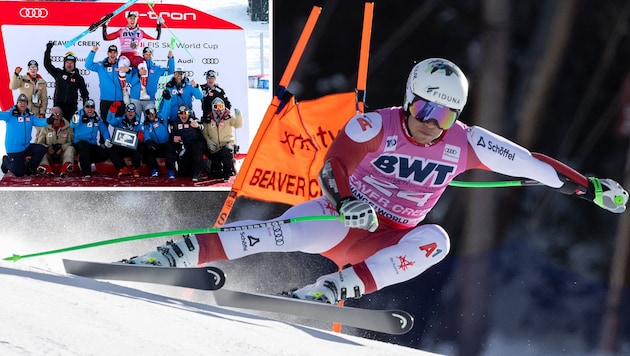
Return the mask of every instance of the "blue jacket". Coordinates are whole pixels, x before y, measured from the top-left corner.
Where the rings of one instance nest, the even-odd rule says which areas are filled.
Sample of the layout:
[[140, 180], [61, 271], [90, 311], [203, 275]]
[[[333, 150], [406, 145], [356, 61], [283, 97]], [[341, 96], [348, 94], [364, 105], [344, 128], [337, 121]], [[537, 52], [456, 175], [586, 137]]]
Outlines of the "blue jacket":
[[188, 78], [184, 78], [182, 83], [179, 85], [175, 84], [174, 80], [169, 81], [167, 84], [162, 97], [160, 112], [160, 117], [170, 122], [174, 122], [178, 119], [177, 112], [180, 105], [185, 104], [192, 111], [192, 107], [193, 97], [201, 100], [203, 96], [200, 86], [194, 87], [191, 85]]
[[97, 144], [97, 133], [100, 132], [104, 140], [110, 139], [110, 134], [107, 127], [97, 114], [92, 118], [88, 118], [85, 113], [82, 107], [75, 115], [78, 117], [78, 122], [75, 123], [74, 117], [71, 121], [70, 125], [74, 130], [74, 138], [73, 143], [77, 143], [81, 141], [85, 141], [95, 145]]
[[140, 122], [139, 116], [136, 114], [133, 121], [129, 121], [124, 113], [123, 116], [117, 117], [110, 111], [108, 111], [108, 115], [107, 120], [109, 124], [113, 127], [124, 128], [122, 129], [132, 130], [137, 132], [142, 131], [142, 125]]
[[[162, 67], [154, 63], [153, 60], [145, 60], [148, 69], [147, 94], [154, 100], [156, 99], [156, 95], [160, 78], [166, 73], [170, 75], [174, 74], [175, 62], [174, 57], [168, 58], [167, 68]], [[140, 84], [140, 80], [137, 69], [133, 68], [133, 70], [127, 73], [127, 83], [131, 84], [130, 98], [139, 100], [141, 86]]]
[[0, 112], [0, 120], [6, 121], [5, 144], [6, 153], [15, 153], [25, 151], [29, 145], [32, 139], [32, 126], [43, 127], [47, 126], [46, 118], [38, 118], [29, 109], [22, 115], [17, 108], [17, 106], [14, 106], [7, 111]]
[[144, 137], [145, 142], [150, 140], [157, 144], [162, 144], [166, 143], [170, 140], [170, 136], [167, 125], [166, 126], [162, 120], [157, 120], [153, 122], [150, 122], [146, 119], [143, 125]]
[[99, 62], [94, 62], [95, 52], [90, 51], [85, 61], [85, 67], [89, 70], [97, 73], [99, 78], [100, 96], [100, 100], [117, 101], [122, 101], [123, 98], [120, 83], [118, 77], [118, 62], [112, 65], [108, 62], [107, 58]]

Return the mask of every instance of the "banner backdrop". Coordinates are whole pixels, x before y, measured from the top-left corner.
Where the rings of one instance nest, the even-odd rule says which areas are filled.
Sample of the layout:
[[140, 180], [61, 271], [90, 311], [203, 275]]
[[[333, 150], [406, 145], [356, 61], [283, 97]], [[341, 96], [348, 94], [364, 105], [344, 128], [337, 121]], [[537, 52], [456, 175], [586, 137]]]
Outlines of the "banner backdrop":
[[[91, 98], [98, 102], [100, 95], [98, 75], [85, 69], [85, 58], [96, 44], [99, 48], [94, 60], [99, 61], [105, 59], [108, 45], [115, 44], [120, 48], [119, 40], [104, 42], [100, 26], [67, 49], [64, 44], [87, 29], [90, 25], [121, 6], [124, 2], [92, 2], [0, 1], [0, 52], [5, 59], [0, 59], [0, 73], [7, 79], [4, 86], [0, 86], [0, 108], [5, 111], [14, 105], [18, 91], [10, 91], [8, 80], [16, 67], [22, 67], [22, 74], [26, 74], [28, 61], [34, 58], [39, 64], [39, 74], [48, 82], [49, 114], [55, 87], [54, 80], [43, 67], [43, 55], [48, 41], [56, 43], [51, 52], [53, 66], [63, 68], [63, 56], [70, 50], [77, 58], [77, 67], [85, 79]], [[226, 90], [233, 107], [242, 111], [247, 126], [248, 110], [248, 87], [245, 31], [239, 26], [195, 9], [181, 5], [156, 3], [153, 8], [165, 21], [160, 40], [154, 41], [145, 40], [142, 47], [154, 48], [153, 62], [163, 67], [167, 67], [167, 55], [173, 37], [178, 38], [174, 43], [175, 66], [184, 66], [187, 76], [201, 85], [206, 82], [204, 73], [211, 68], [218, 73], [217, 82]], [[155, 36], [157, 17], [142, 0], [112, 18], [108, 25], [109, 33], [127, 25], [126, 16], [129, 11], [139, 11], [138, 25], [151, 36]], [[236, 131], [237, 141], [241, 146], [241, 152], [246, 152], [251, 140], [248, 128]], [[193, 109], [197, 115], [201, 115], [201, 102], [195, 99]]]

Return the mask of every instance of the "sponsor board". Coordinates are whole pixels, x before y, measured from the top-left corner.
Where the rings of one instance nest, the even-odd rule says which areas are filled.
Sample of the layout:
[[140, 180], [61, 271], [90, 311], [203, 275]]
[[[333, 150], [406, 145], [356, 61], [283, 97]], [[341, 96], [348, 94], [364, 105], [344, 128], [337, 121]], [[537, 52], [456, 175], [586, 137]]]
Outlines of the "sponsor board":
[[[121, 2], [94, 2], [0, 1], [3, 9], [0, 13], [0, 52], [4, 57], [0, 62], [0, 71], [8, 79], [16, 67], [23, 67], [21, 75], [26, 73], [28, 60], [35, 59], [39, 64], [39, 74], [48, 82], [49, 110], [53, 106], [52, 99], [55, 89], [54, 80], [44, 67], [43, 57], [47, 42], [52, 41], [56, 43], [51, 52], [53, 66], [62, 68], [65, 53], [71, 50], [77, 58], [76, 66], [84, 77], [91, 97], [99, 108], [100, 93], [98, 74], [85, 69], [85, 59], [94, 46], [100, 47], [94, 61], [101, 61], [106, 57], [108, 45], [114, 44], [120, 48], [120, 40], [104, 41], [100, 27], [87, 35], [68, 48], [63, 45], [107, 14], [120, 6]], [[204, 72], [212, 68], [219, 74], [217, 82], [227, 92], [234, 109], [238, 108], [246, 119], [244, 123], [245, 129], [235, 131], [242, 152], [246, 152], [253, 137], [248, 127], [248, 87], [246, 45], [245, 31], [239, 26], [211, 15], [183, 5], [154, 4], [155, 10], [165, 21], [160, 40], [144, 40], [142, 46], [154, 49], [153, 62], [165, 68], [172, 37], [176, 37], [173, 50], [176, 66], [183, 66], [188, 77], [200, 84], [206, 83]], [[156, 35], [157, 16], [151, 12], [146, 3], [139, 2], [112, 18], [108, 25], [108, 34], [127, 25], [126, 16], [129, 11], [138, 11], [138, 26], [152, 36]], [[7, 110], [14, 104], [19, 91], [11, 91], [8, 85], [0, 87], [0, 109]], [[197, 115], [201, 116], [201, 101], [194, 99], [193, 109]]]

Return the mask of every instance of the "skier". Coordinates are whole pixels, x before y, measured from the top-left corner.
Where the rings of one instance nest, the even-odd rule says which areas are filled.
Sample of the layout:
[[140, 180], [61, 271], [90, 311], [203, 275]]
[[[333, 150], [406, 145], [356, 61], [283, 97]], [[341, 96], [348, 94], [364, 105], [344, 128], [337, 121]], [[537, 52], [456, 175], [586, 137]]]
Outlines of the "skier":
[[129, 11], [127, 15], [127, 27], [122, 28], [110, 34], [107, 33], [107, 23], [102, 25], [102, 33], [104, 41], [109, 41], [118, 38], [120, 39], [121, 52], [118, 63], [119, 71], [118, 79], [122, 89], [124, 104], [130, 104], [129, 89], [127, 86], [126, 73], [132, 67], [137, 68], [139, 73], [141, 86], [140, 95], [140, 100], [149, 100], [151, 99], [147, 91], [148, 71], [146, 63], [140, 51], [143, 39], [156, 40], [160, 39], [163, 20], [159, 15], [157, 18], [157, 26], [156, 28], [157, 34], [155, 38], [151, 37], [138, 27], [137, 23], [138, 15], [138, 11]]
[[[364, 114], [358, 114], [349, 120], [327, 152], [319, 177], [324, 196], [295, 206], [287, 210], [278, 220], [314, 215], [340, 216], [339, 220], [299, 222], [247, 230], [191, 235], [180, 241], [168, 243], [147, 254], [130, 259], [128, 263], [188, 267], [219, 260], [231, 260], [257, 253], [298, 251], [321, 254], [341, 266], [349, 266], [340, 271], [319, 277], [316, 282], [291, 292], [295, 298], [316, 300], [333, 304], [346, 298], [355, 298], [416, 277], [445, 258], [450, 249], [449, 235], [442, 227], [432, 224], [419, 224], [434, 206], [448, 185], [458, 174], [471, 169], [483, 169], [507, 175], [532, 179], [561, 192], [588, 200], [613, 213], [622, 213], [626, 208], [628, 193], [616, 182], [610, 179], [587, 178], [549, 157], [532, 153], [500, 136], [479, 127], [467, 125], [457, 120], [467, 101], [468, 82], [461, 69], [447, 59], [431, 58], [414, 65], [409, 75], [402, 107], [391, 107]], [[225, 226], [250, 225], [257, 221], [240, 221]]]

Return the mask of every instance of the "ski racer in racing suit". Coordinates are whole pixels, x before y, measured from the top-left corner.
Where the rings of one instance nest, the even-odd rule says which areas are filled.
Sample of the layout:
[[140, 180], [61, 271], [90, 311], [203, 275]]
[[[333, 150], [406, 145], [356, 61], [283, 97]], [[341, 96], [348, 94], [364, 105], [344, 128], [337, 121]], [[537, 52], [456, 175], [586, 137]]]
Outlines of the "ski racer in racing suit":
[[[413, 278], [444, 259], [450, 250], [449, 236], [443, 228], [434, 224], [420, 224], [450, 183], [458, 174], [471, 169], [483, 169], [507, 175], [532, 179], [561, 192], [595, 202], [599, 206], [614, 213], [623, 213], [626, 208], [628, 193], [616, 182], [610, 179], [587, 178], [552, 158], [533, 153], [504, 138], [479, 127], [467, 125], [457, 120], [467, 101], [468, 82], [462, 71], [453, 63], [444, 59], [435, 58], [422, 61], [413, 67], [408, 79], [403, 107], [393, 107], [355, 116], [348, 121], [327, 152], [320, 174], [320, 183], [325, 196], [292, 207], [274, 221], [313, 215], [341, 216], [338, 220], [296, 222], [272, 227], [264, 224], [259, 228], [187, 236], [184, 240], [162, 246], [142, 256], [130, 259], [129, 263], [149, 263], [167, 266], [185, 267], [218, 260], [232, 260], [256, 253], [298, 251], [323, 255], [341, 266], [351, 265], [339, 271], [319, 277], [316, 282], [291, 292], [294, 297], [335, 303], [346, 298], [355, 298]], [[403, 269], [397, 267], [399, 255], [414, 263]], [[257, 221], [238, 221], [224, 226], [254, 225]], [[256, 243], [249, 243], [250, 236]]]
[[143, 39], [154, 40], [159, 40], [161, 36], [161, 28], [163, 20], [159, 15], [157, 18], [157, 26], [156, 28], [157, 34], [155, 38], [149, 35], [137, 26], [138, 15], [138, 11], [128, 11], [127, 18], [128, 25], [110, 34], [107, 33], [107, 23], [102, 25], [102, 34], [105, 41], [115, 40], [116, 38], [120, 38], [120, 49], [121, 51], [118, 63], [119, 71], [118, 70], [119, 77], [118, 77], [122, 90], [124, 103], [128, 105], [130, 101], [129, 94], [129, 89], [127, 85], [126, 73], [133, 67], [137, 68], [139, 73], [141, 86], [140, 95], [140, 100], [150, 100], [151, 98], [147, 92], [148, 71], [146, 63], [140, 51], [143, 45]]

